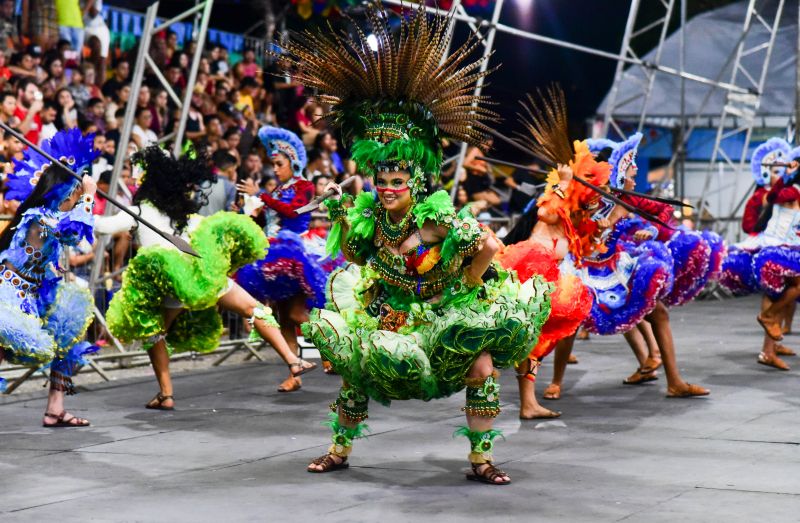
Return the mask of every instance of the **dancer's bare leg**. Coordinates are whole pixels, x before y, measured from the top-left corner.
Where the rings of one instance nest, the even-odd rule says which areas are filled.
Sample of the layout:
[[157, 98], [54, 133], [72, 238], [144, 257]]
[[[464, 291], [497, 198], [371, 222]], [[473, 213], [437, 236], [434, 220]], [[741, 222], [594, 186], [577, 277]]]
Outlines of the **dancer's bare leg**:
[[681, 376], [677, 365], [674, 342], [669, 321], [669, 313], [664, 303], [658, 302], [657, 307], [645, 318], [652, 324], [653, 332], [661, 352], [667, 381], [668, 391], [668, 395], [679, 396], [688, 394], [693, 395], [703, 395], [708, 394], [708, 390], [698, 386], [688, 384]]
[[[165, 336], [161, 336], [148, 351], [149, 358], [159, 385], [160, 395], [152, 399], [147, 406], [154, 407], [160, 406], [168, 409], [174, 407], [173, 388], [169, 366], [170, 361]], [[163, 311], [163, 317], [166, 333], [169, 329], [174, 321], [183, 310], [179, 308], [165, 308]]]
[[783, 317], [782, 328], [784, 334], [788, 334], [792, 332], [792, 325], [794, 316], [797, 306], [797, 301], [793, 301], [785, 310], [785, 313]]
[[556, 400], [561, 398], [561, 388], [569, 358], [574, 344], [575, 334], [570, 336], [559, 341], [554, 352], [554, 368], [552, 381], [545, 390], [543, 394], [543, 399]]
[[519, 415], [520, 419], [548, 419], [560, 417], [561, 413], [546, 408], [539, 404], [535, 392], [535, 374], [532, 379], [528, 379], [533, 363], [528, 357], [517, 367], [517, 375], [520, 404], [520, 411]]
[[636, 327], [625, 333], [622, 335], [633, 352], [639, 364], [639, 368], [643, 367], [647, 358], [647, 351], [645, 339], [640, 330]]
[[648, 350], [648, 358], [652, 360], [656, 367], [656, 368], [661, 365], [661, 356], [659, 347], [653, 331], [652, 325], [648, 321], [644, 320], [637, 325], [637, 329], [642, 334]]

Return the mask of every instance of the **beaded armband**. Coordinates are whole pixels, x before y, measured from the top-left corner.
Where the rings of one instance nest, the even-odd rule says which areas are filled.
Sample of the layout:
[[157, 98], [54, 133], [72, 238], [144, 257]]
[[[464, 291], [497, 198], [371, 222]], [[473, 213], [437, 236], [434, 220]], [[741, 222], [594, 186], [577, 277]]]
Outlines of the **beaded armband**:
[[328, 210], [329, 221], [333, 222], [340, 221], [345, 219], [347, 215], [347, 208], [344, 204], [351, 202], [352, 198], [348, 195], [344, 195], [339, 199], [330, 198], [324, 201], [324, 205]]
[[466, 390], [466, 405], [461, 409], [468, 415], [494, 418], [498, 416], [501, 410], [499, 396], [500, 386], [497, 380], [499, 374], [495, 370], [491, 376], [483, 378], [465, 378]]
[[455, 431], [453, 436], [464, 436], [470, 441], [471, 451], [468, 457], [469, 461], [474, 464], [491, 463], [493, 458], [492, 454], [494, 443], [494, 439], [499, 436], [502, 437], [502, 431], [493, 429], [486, 431], [473, 431], [466, 427], [462, 427]]
[[356, 423], [362, 422], [368, 418], [368, 397], [354, 389], [347, 387], [342, 387], [336, 400], [330, 404], [331, 411], [335, 413], [340, 412], [342, 416], [351, 422]]

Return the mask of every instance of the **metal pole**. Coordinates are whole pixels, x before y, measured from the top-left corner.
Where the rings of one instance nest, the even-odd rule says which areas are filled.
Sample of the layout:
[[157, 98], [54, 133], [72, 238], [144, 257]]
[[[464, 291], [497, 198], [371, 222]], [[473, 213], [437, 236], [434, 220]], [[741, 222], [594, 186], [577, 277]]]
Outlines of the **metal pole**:
[[[120, 134], [120, 141], [116, 147], [116, 153], [108, 193], [116, 196], [122, 168], [127, 157], [127, 151], [132, 131], [139, 93], [146, 65], [145, 57], [149, 54], [149, 49], [152, 37], [152, 29], [155, 22], [160, 1], [155, 1], [146, 11], [145, 20], [136, 60], [133, 77], [131, 81], [131, 91], [125, 110], [125, 114]], [[103, 269], [103, 255], [109, 239], [105, 236], [100, 236], [96, 247], [98, 255], [95, 259], [90, 275], [89, 286], [93, 288]], [[103, 215], [109, 216], [112, 210], [111, 206], [107, 206]]]
[[187, 119], [193, 93], [192, 88], [195, 84], [204, 45], [213, 4], [213, 0], [206, 0], [199, 30], [196, 41], [196, 51], [193, 59], [181, 109], [180, 117], [173, 151], [176, 158], [180, 154], [186, 127]]
[[[480, 66], [480, 72], [485, 72], [488, 68], [489, 59], [493, 51], [493, 47], [497, 24], [500, 16], [504, 0], [497, 0], [495, 4], [490, 27], [485, 40], [483, 55], [483, 61]], [[459, 173], [463, 167], [464, 162], [467, 150], [467, 144], [462, 142], [454, 173], [453, 186], [451, 190], [451, 198], [454, 202], [458, 194], [459, 181]], [[474, 94], [476, 96], [480, 96], [484, 82], [485, 77], [480, 77], [476, 83]]]
[[611, 91], [606, 106], [601, 133], [603, 137], [608, 135], [608, 127], [611, 122], [613, 108], [615, 104], [620, 85], [620, 80], [622, 76], [629, 47], [631, 35], [633, 32], [638, 12], [639, 0], [632, 0], [630, 6], [622, 41], [617, 59], [616, 69]]
[[[686, 151], [684, 139], [686, 128], [686, 84], [685, 80], [682, 76], [680, 79], [680, 118], [677, 144], [678, 170], [678, 175], [676, 178], [678, 182], [678, 188], [677, 195], [679, 200], [683, 201], [685, 196], [685, 173]], [[679, 45], [680, 49], [679, 54], [679, 63], [680, 71], [683, 72], [685, 68], [686, 51], [685, 42], [685, 31], [687, 11], [687, 0], [681, 0], [680, 11], [680, 24]], [[671, 175], [668, 169], [667, 174]]]

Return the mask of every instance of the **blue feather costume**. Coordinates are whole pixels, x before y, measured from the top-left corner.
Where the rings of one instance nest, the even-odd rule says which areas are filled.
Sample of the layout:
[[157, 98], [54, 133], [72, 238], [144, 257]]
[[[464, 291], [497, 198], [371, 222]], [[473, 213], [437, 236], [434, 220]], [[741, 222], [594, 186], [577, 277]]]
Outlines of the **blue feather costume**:
[[[77, 179], [56, 185], [45, 197], [46, 205], [31, 208], [24, 212], [7, 249], [0, 253], [0, 346], [9, 362], [34, 367], [51, 366], [51, 375], [57, 373], [69, 378], [86, 355], [98, 349], [82, 341], [92, 317], [93, 301], [89, 291], [64, 281], [59, 263], [64, 247], [77, 245], [82, 240], [93, 241], [92, 196], [83, 196], [74, 208], [68, 211], [59, 210], [61, 203], [80, 186]], [[61, 131], [41, 146], [46, 152], [65, 161], [78, 172], [89, 166], [100, 151], [93, 151], [93, 136], [82, 138], [80, 130]], [[15, 172], [9, 175], [7, 199], [23, 200], [29, 196], [50, 162], [34, 151], [26, 151], [24, 161], [15, 161]], [[67, 393], [72, 392], [71, 383], [67, 378]]]

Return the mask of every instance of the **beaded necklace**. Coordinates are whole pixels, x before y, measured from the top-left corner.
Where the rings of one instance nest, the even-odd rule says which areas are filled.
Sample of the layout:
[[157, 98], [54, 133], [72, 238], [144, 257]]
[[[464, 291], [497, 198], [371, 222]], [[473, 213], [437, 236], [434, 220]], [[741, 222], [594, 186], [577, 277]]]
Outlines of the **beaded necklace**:
[[414, 222], [412, 219], [413, 204], [399, 223], [396, 224], [392, 223], [388, 212], [381, 207], [379, 212], [378, 231], [383, 244], [396, 248], [406, 239], [410, 236]]

